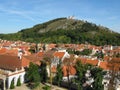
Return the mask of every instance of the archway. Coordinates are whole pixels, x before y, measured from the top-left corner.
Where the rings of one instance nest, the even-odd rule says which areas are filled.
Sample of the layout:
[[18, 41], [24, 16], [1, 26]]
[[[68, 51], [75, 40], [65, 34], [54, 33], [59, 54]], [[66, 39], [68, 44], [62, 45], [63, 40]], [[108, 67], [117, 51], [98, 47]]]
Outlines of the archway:
[[0, 79], [0, 90], [3, 90], [3, 79]]
[[6, 78], [5, 82], [5, 86], [7, 90], [8, 88], [8, 78]]
[[10, 89], [14, 89], [15, 87], [15, 79], [14, 77], [11, 81], [10, 85]]
[[21, 76], [19, 76], [17, 80], [17, 86], [21, 86]]

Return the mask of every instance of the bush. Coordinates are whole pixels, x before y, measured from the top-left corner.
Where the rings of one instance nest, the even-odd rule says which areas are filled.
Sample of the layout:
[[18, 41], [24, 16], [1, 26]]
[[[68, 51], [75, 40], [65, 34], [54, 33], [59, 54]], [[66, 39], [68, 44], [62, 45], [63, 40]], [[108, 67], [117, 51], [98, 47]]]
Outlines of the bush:
[[50, 86], [47, 85], [43, 87], [43, 90], [50, 90]]
[[14, 89], [15, 88], [14, 84], [14, 80], [11, 81], [10, 89]]
[[21, 82], [19, 77], [18, 79], [17, 84], [17, 86], [21, 86]]

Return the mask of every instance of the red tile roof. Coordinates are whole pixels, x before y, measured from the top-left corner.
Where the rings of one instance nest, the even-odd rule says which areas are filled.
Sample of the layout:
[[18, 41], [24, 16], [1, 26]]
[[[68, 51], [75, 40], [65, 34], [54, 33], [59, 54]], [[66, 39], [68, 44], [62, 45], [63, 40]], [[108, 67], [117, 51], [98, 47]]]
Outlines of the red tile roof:
[[0, 68], [11, 70], [15, 70], [16, 68], [20, 69], [22, 67], [21, 62], [21, 61], [17, 56], [5, 55], [0, 55]]
[[22, 57], [22, 59], [21, 63], [22, 67], [28, 67], [30, 62], [30, 60], [24, 57]]
[[6, 52], [8, 50], [5, 48], [1, 48], [0, 50], [0, 54], [2, 54]]
[[78, 60], [75, 61], [81, 61], [82, 64], [86, 64], [87, 59], [85, 58], [80, 58], [82, 57], [76, 59]]
[[86, 63], [94, 65], [98, 65], [98, 60], [86, 60]]
[[53, 56], [61, 58], [65, 55], [65, 52], [55, 52], [53, 55]]
[[49, 48], [51, 48], [51, 49], [56, 47], [56, 44], [49, 44]]
[[76, 60], [81, 61], [82, 64], [88, 64], [86, 63], [90, 64], [95, 65], [95, 66], [99, 64], [97, 63], [100, 61], [96, 60], [93, 60], [85, 58], [79, 58]]
[[99, 65], [99, 67], [105, 70], [109, 70], [108, 65], [109, 64], [105, 61], [101, 61]]
[[76, 70], [73, 66], [69, 65], [71, 66], [64, 65], [62, 68], [63, 74], [63, 76], [67, 76], [68, 74], [69, 71], [69, 75], [75, 75], [76, 74]]
[[67, 66], [64, 65], [62, 68], [63, 76], [67, 76]]
[[11, 50], [7, 50], [6, 53], [6, 54], [13, 55], [18, 55], [18, 49], [9, 49]]
[[56, 69], [57, 67], [56, 66], [52, 66], [51, 71], [53, 72], [51, 73], [56, 73]]
[[38, 51], [37, 56], [42, 57], [43, 57], [44, 53], [45, 52], [39, 52]]
[[109, 56], [104, 56], [103, 60], [107, 61], [111, 58]]
[[64, 58], [63, 62], [61, 62], [65, 65], [68, 65], [68, 63], [72, 64], [73, 66], [76, 62], [76, 60], [74, 56], [75, 55], [70, 55], [70, 57], [68, 58]]
[[7, 42], [3, 43], [3, 45], [4, 47], [9, 46], [13, 43], [10, 42]]
[[36, 54], [33, 54], [28, 56], [23, 56], [31, 62], [35, 64], [40, 65], [41, 63], [40, 62], [42, 58], [37, 56]]
[[120, 71], [120, 58], [112, 58], [108, 61], [108, 65], [107, 65], [110, 70], [119, 71]]

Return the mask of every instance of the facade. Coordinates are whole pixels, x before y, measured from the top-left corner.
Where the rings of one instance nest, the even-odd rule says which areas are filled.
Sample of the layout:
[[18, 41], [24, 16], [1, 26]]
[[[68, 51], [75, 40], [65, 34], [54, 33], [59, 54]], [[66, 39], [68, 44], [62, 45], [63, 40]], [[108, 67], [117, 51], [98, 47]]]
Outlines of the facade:
[[13, 55], [4, 54], [0, 55], [0, 83], [1, 81], [0, 85], [0, 89], [5, 90], [10, 88], [11, 84], [12, 81], [14, 84], [14, 86], [16, 86], [19, 78], [21, 84], [24, 83], [24, 79], [25, 73], [24, 67], [27, 67], [29, 65], [29, 61], [23, 57], [21, 57], [19, 58], [18, 56], [14, 55]]
[[14, 86], [16, 86], [19, 78], [20, 80], [21, 85], [23, 82], [24, 84], [24, 79], [25, 73], [24, 68], [19, 69], [21, 70], [17, 70], [17, 69], [13, 72], [6, 70], [2, 70], [1, 68], [0, 72], [1, 71], [0, 75], [0, 79], [3, 84], [1, 85], [4, 85], [0, 87], [0, 89], [5, 90], [10, 88], [12, 80], [14, 82]]

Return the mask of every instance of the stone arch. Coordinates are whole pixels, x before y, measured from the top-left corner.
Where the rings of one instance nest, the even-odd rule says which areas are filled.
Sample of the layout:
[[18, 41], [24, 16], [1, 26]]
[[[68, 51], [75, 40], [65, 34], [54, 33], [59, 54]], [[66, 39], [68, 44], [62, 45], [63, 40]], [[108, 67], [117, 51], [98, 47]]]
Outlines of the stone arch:
[[28, 77], [27, 79], [27, 74], [26, 74], [23, 76], [24, 80], [25, 83], [29, 82]]
[[15, 77], [14, 76], [12, 80], [14, 81], [14, 86], [16, 86], [17, 78]]
[[15, 80], [16, 80], [14, 76], [11, 80], [10, 84], [10, 88], [13, 89], [14, 86], [15, 88]]
[[20, 86], [21, 84], [21, 79], [22, 81], [21, 76], [22, 78], [21, 74], [17, 79], [17, 84], [15, 85]]
[[0, 90], [3, 90], [3, 79], [0, 79]]
[[5, 86], [7, 90], [8, 88], [8, 78], [6, 78], [5, 82]]
[[7, 78], [2, 79], [1, 77], [0, 82], [0, 90], [6, 90], [8, 87], [8, 82]]

